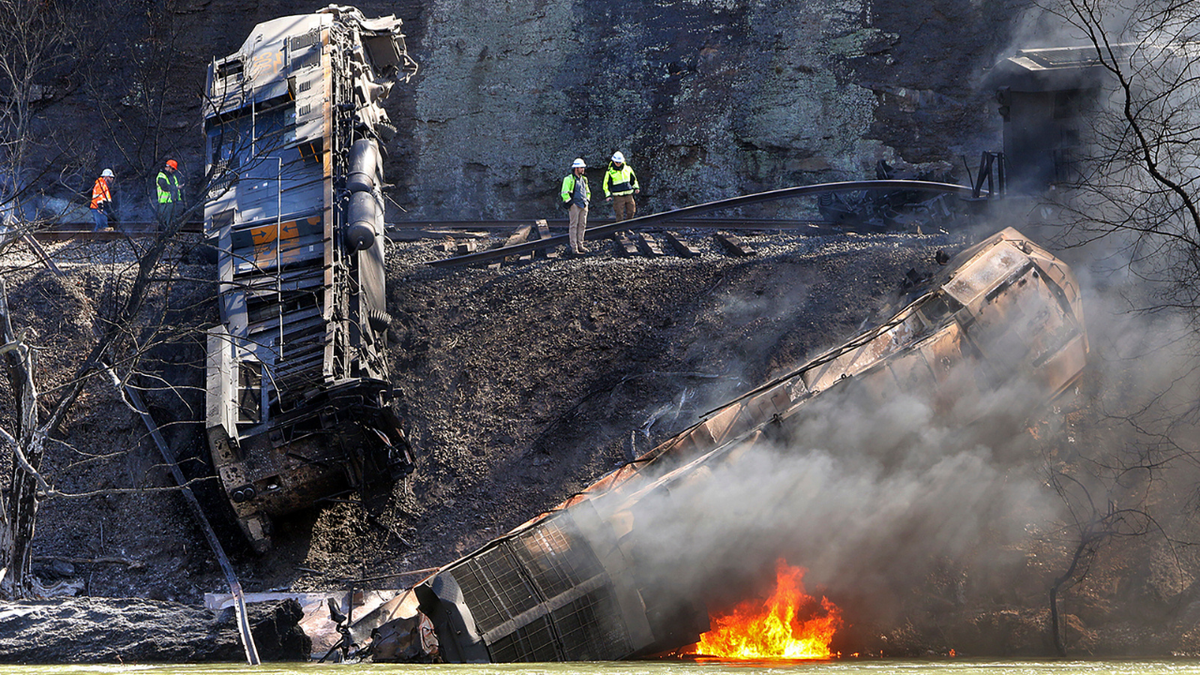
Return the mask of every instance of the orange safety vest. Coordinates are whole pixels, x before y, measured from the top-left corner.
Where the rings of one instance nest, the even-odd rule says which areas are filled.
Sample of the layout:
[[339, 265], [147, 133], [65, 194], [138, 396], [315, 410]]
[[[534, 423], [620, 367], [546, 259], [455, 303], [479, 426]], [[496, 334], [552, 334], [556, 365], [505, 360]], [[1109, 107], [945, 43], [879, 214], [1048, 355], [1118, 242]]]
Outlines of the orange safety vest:
[[91, 209], [99, 209], [103, 203], [108, 202], [112, 200], [109, 188], [108, 181], [105, 177], [99, 177], [94, 184], [92, 192], [92, 200], [90, 206]]

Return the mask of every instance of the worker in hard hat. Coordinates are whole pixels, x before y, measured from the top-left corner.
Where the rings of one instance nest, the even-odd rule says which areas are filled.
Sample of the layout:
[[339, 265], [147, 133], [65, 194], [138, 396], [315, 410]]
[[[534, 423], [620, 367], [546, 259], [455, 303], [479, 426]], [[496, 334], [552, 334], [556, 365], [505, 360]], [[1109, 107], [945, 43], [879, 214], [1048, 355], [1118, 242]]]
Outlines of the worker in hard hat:
[[590, 186], [584, 172], [586, 168], [586, 164], [582, 158], [576, 158], [571, 165], [571, 173], [563, 178], [560, 194], [563, 206], [569, 210], [569, 247], [572, 254], [578, 255], [587, 251], [584, 242], [590, 195]]
[[620, 222], [634, 217], [636, 213], [636, 203], [633, 195], [640, 193], [640, 188], [636, 174], [630, 166], [625, 163], [625, 158], [621, 152], [617, 150], [613, 155], [604, 176], [602, 186], [607, 202], [612, 203], [615, 211], [615, 221]]
[[158, 220], [162, 225], [171, 225], [177, 215], [180, 202], [180, 185], [177, 162], [173, 159], [166, 161], [164, 168], [159, 172], [156, 179]]
[[92, 191], [92, 197], [90, 205], [94, 222], [94, 232], [102, 231], [109, 226], [109, 216], [113, 208], [111, 185], [114, 179], [113, 170], [105, 168], [95, 182]]

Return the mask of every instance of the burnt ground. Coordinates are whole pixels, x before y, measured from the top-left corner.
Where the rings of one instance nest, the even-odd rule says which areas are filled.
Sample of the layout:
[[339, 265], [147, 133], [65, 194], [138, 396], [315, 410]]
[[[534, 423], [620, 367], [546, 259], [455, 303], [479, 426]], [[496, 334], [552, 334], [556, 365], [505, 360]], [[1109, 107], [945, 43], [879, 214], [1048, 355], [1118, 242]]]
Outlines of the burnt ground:
[[[759, 254], [744, 259], [725, 256], [704, 232], [687, 235], [702, 251], [701, 258], [620, 258], [612, 241], [594, 243], [594, 253], [582, 259], [537, 260], [499, 268], [432, 269], [422, 263], [442, 256], [431, 241], [394, 244], [389, 251], [389, 310], [394, 318], [390, 354], [402, 416], [418, 456], [415, 471], [388, 494], [366, 500], [349, 493], [281, 522], [274, 551], [257, 557], [241, 542], [206, 471], [201, 424], [203, 345], [200, 329], [216, 320], [209, 269], [193, 251], [162, 272], [157, 300], [167, 308], [164, 343], [147, 351], [143, 365], [163, 378], [142, 380], [155, 414], [218, 527], [246, 591], [400, 587], [418, 578], [404, 573], [445, 564], [542, 511], [695, 421], [699, 414], [857, 333], [900, 308], [907, 271], [931, 272], [938, 249], [953, 253], [965, 243], [956, 235], [887, 234], [801, 237], [788, 232], [746, 235]], [[224, 630], [192, 611], [206, 593], [226, 590], [216, 565], [176, 493], [142, 425], [105, 382], [95, 381], [74, 409], [44, 471], [61, 495], [43, 503], [35, 549], [38, 574], [48, 582], [74, 582], [89, 600], [61, 601], [56, 612], [81, 625], [113, 620], [96, 605], [136, 608], [141, 613], [152, 602], [178, 644], [137, 635], [136, 628], [52, 646], [38, 637], [47, 626], [22, 619], [21, 605], [0, 607], [0, 661], [109, 661], [124, 651], [143, 661], [241, 657], [185, 646]], [[1044, 581], [1061, 570], [1065, 548], [1040, 544], [1042, 555], [1009, 590], [974, 606], [955, 599], [955, 572], [931, 576], [907, 616], [849, 616], [845, 649], [870, 653], [1048, 654]], [[51, 398], [89, 346], [93, 312], [104, 312], [106, 293], [121, 280], [122, 243], [49, 245], [69, 279], [64, 285], [14, 249], [5, 254], [4, 277], [18, 325], [39, 348], [39, 387]], [[1170, 653], [1195, 639], [1166, 624], [1134, 630], [1112, 642], [1073, 613], [1068, 621], [1071, 643], [1092, 653]], [[1163, 596], [1162, 584], [1174, 585], [1172, 622], [1187, 616], [1188, 578], [1146, 582]], [[11, 426], [12, 405], [6, 394], [0, 412]], [[152, 611], [130, 625], [154, 621]]]

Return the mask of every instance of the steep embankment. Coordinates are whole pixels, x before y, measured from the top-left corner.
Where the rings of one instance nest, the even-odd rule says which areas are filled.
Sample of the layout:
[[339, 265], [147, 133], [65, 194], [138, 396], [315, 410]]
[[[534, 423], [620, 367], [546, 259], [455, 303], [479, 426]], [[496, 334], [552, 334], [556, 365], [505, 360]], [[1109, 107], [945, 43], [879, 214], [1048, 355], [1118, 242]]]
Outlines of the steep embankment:
[[[685, 426], [713, 406], [895, 311], [907, 270], [932, 270], [935, 252], [960, 245], [954, 237], [901, 235], [798, 238], [787, 235], [752, 235], [757, 258], [728, 258], [694, 232], [702, 258], [620, 259], [609, 242], [593, 257], [487, 269], [433, 270], [420, 264], [438, 255], [429, 242], [397, 246], [391, 253], [388, 306], [395, 317], [391, 358], [405, 422], [419, 455], [415, 472], [381, 499], [364, 504], [355, 494], [321, 504], [282, 523], [276, 548], [266, 556], [251, 556], [226, 522], [211, 479], [196, 484], [224, 535], [246, 591], [331, 589], [411, 583], [405, 573], [447, 563], [550, 506]], [[1121, 456], [1124, 435], [1118, 423], [1099, 414], [1130, 388], [1098, 369], [1085, 378], [1079, 394], [1047, 412], [1014, 449], [961, 449], [983, 464], [994, 488], [1039, 486], [1016, 511], [955, 515], [979, 519], [980, 529], [945, 550], [906, 540], [905, 531], [884, 531], [856, 555], [860, 576], [840, 577], [826, 569], [817, 588], [843, 607], [848, 625], [835, 644], [841, 651], [909, 655], [955, 651], [962, 655], [1049, 654], [1047, 589], [1069, 566], [1075, 543], [1044, 472]], [[203, 594], [224, 589], [214, 562], [176, 495], [144, 430], [106, 382], [95, 381], [64, 426], [63, 443], [51, 446], [43, 471], [63, 495], [44, 502], [35, 550], [39, 576], [78, 584], [86, 594], [199, 603]], [[1065, 640], [1074, 653], [1159, 654], [1196, 650], [1188, 619], [1197, 610], [1185, 549], [1171, 549], [1158, 536], [1110, 540], [1086, 581], [1063, 592]], [[5, 271], [17, 323], [45, 349], [43, 389], [64, 381], [87, 346], [87, 319], [105, 308], [107, 289], [124, 278], [118, 244], [51, 246], [69, 276], [64, 284], [34, 269]], [[156, 416], [193, 475], [203, 475], [200, 327], [214, 318], [203, 279], [206, 268], [184, 262], [168, 275], [180, 282], [155, 297], [178, 310], [169, 343], [144, 357], [174, 388], [144, 380]], [[13, 659], [24, 653], [21, 641], [42, 628], [14, 613], [18, 637], [3, 649]], [[217, 627], [163, 604], [184, 630], [206, 636]], [[1172, 485], [1138, 484], [1158, 506], [1177, 507]], [[920, 565], [900, 570], [887, 563], [886, 547], [900, 545]], [[961, 494], [970, 475], [941, 473], [936, 484]], [[144, 638], [133, 628], [111, 637], [135, 645]], [[177, 644], [149, 659], [197, 653]], [[93, 611], [77, 603], [67, 612], [81, 622]], [[1096, 330], [1094, 341], [1110, 351], [1108, 331]], [[865, 429], [866, 417], [845, 432]]]

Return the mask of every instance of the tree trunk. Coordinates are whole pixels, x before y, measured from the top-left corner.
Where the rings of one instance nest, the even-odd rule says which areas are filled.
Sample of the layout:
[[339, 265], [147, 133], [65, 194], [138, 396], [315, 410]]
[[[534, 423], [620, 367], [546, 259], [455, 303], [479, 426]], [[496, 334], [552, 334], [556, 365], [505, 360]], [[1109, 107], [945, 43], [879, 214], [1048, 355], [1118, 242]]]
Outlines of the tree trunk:
[[0, 598], [10, 597], [11, 581], [8, 576], [8, 570], [11, 553], [13, 549], [10, 523], [9, 523], [7, 502], [2, 492], [0, 492]]
[[[10, 591], [14, 598], [25, 598], [32, 594], [36, 586], [31, 574], [32, 554], [32, 546], [39, 503], [37, 493], [38, 488], [34, 477], [18, 466], [14, 468], [11, 511], [11, 537], [9, 573], [11, 586]], [[36, 454], [36, 462], [40, 465], [41, 455], [40, 449]], [[32, 462], [35, 458], [27, 449], [26, 456]]]
[[1067, 656], [1066, 649], [1062, 639], [1058, 613], [1057, 596], [1060, 584], [1057, 583], [1050, 588], [1049, 594], [1050, 616], [1052, 635], [1055, 650], [1058, 656], [1063, 657]]
[[6, 508], [0, 531], [0, 565], [5, 571], [4, 578], [0, 580], [0, 588], [4, 588], [12, 598], [26, 598], [37, 590], [37, 585], [31, 574], [32, 548], [38, 505], [38, 472], [44, 453], [45, 431], [38, 428], [38, 413], [33, 375], [32, 352], [18, 341], [13, 330], [3, 280], [0, 280], [0, 331], [3, 339], [5, 367], [17, 406], [19, 428], [15, 437], [16, 443], [9, 503], [0, 505]]

